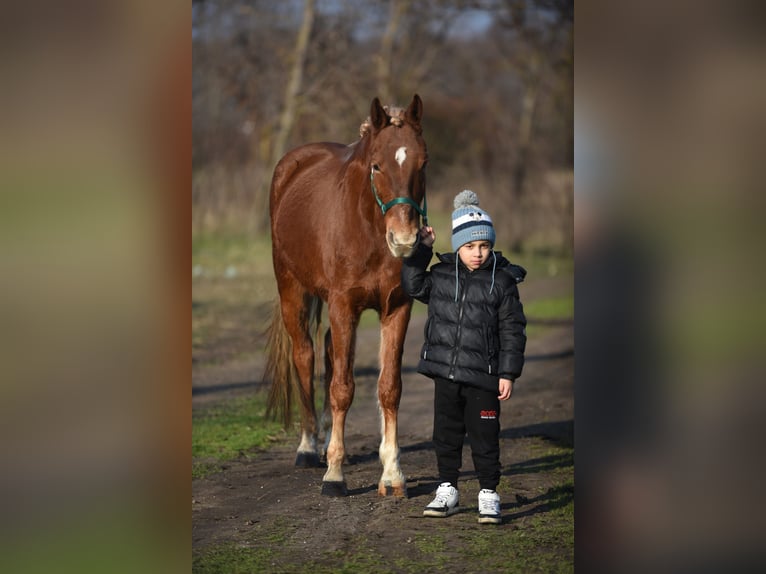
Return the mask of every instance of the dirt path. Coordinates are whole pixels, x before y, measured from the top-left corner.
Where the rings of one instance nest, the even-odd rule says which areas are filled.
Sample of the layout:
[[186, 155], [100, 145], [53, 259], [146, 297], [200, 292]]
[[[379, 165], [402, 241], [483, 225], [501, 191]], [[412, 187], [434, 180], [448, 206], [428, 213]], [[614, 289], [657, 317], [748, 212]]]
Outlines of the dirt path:
[[[252, 561], [272, 572], [333, 571], [402, 572], [437, 571], [459, 561], [463, 572], [472, 572], [472, 557], [483, 526], [476, 523], [476, 499], [478, 488], [469, 449], [465, 447], [461, 483], [461, 513], [444, 520], [422, 518], [422, 512], [437, 484], [436, 465], [431, 443], [433, 383], [415, 372], [425, 316], [413, 316], [408, 332], [403, 371], [403, 395], [400, 411], [401, 466], [407, 478], [408, 498], [400, 499], [379, 498], [376, 488], [381, 469], [376, 453], [380, 439], [375, 390], [379, 337], [376, 329], [360, 330], [358, 337], [355, 398], [347, 420], [347, 442], [348, 464], [344, 466], [350, 497], [331, 499], [320, 494], [323, 469], [296, 469], [293, 465], [297, 443], [276, 447], [250, 461], [235, 461], [225, 464], [223, 471], [192, 482], [193, 547], [196, 557], [221, 546], [247, 550]], [[501, 450], [503, 473], [500, 488], [504, 521], [497, 529], [512, 531], [535, 526], [557, 507], [570, 502], [573, 496], [573, 326], [566, 323], [547, 327], [528, 342], [526, 367], [510, 401], [503, 404]], [[262, 371], [262, 357], [194, 369], [193, 402], [196, 407], [251, 392]], [[569, 563], [573, 551], [568, 541], [550, 540], [544, 550], [555, 564]], [[505, 565], [490, 566], [482, 557], [476, 566], [482, 571], [509, 571]], [[433, 567], [409, 569], [416, 557], [434, 559]], [[444, 553], [433, 555], [430, 545], [437, 539]], [[204, 570], [204, 561], [195, 563], [198, 571]]]

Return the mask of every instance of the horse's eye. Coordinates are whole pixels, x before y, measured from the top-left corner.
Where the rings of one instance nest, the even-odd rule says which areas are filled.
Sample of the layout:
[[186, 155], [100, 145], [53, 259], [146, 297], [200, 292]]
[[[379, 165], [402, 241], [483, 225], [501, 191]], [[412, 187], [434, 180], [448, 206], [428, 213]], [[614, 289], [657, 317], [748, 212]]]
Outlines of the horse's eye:
[[380, 168], [378, 164], [373, 164], [372, 167], [373, 170], [377, 172], [381, 171], [380, 170]]

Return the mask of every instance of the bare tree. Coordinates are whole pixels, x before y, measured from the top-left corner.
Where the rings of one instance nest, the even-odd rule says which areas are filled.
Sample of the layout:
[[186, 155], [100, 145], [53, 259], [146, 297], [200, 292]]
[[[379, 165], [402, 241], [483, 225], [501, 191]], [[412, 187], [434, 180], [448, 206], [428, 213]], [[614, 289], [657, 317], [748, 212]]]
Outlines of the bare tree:
[[380, 49], [376, 57], [377, 65], [377, 91], [382, 101], [386, 103], [393, 103], [391, 84], [391, 73], [392, 67], [393, 49], [401, 18], [408, 8], [410, 4], [410, 0], [390, 0], [390, 9], [387, 24], [381, 39]]
[[315, 0], [304, 0], [302, 24], [298, 34], [292, 59], [292, 64], [289, 78], [283, 102], [283, 107], [275, 140], [272, 150], [271, 162], [273, 166], [284, 153], [287, 140], [297, 115], [298, 101], [303, 84], [304, 69], [308, 47], [315, 15]]
[[573, 15], [573, 4], [571, 0], [506, 0], [504, 12], [499, 13], [497, 20], [501, 25], [514, 33], [518, 38], [518, 51], [514, 52], [510, 57], [523, 83], [523, 92], [519, 114], [517, 151], [513, 169], [513, 191], [518, 196], [523, 195], [530, 161], [530, 153], [534, 135], [536, 115], [541, 90], [544, 62], [550, 67], [554, 62], [552, 56], [561, 41], [561, 32], [570, 25]]
[[[303, 8], [302, 24], [299, 30], [292, 58], [292, 64], [289, 77], [284, 96], [282, 110], [271, 150], [269, 165], [272, 169], [285, 152], [286, 143], [298, 115], [298, 102], [303, 84], [304, 68], [312, 29], [315, 16], [315, 0], [305, 0]], [[261, 232], [268, 228], [268, 208], [269, 180], [265, 177], [257, 187], [254, 205], [254, 222], [256, 232]]]

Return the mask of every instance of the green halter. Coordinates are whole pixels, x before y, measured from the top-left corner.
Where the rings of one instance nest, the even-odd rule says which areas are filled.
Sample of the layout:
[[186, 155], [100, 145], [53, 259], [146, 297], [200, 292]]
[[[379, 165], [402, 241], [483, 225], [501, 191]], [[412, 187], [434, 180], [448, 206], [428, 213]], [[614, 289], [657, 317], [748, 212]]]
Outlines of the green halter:
[[428, 225], [427, 210], [427, 202], [425, 192], [423, 199], [423, 209], [412, 199], [408, 197], [397, 197], [384, 204], [380, 198], [374, 183], [374, 172], [370, 171], [370, 179], [373, 193], [376, 201], [384, 215], [392, 206], [405, 203], [413, 206], [418, 213], [423, 217], [423, 225]]

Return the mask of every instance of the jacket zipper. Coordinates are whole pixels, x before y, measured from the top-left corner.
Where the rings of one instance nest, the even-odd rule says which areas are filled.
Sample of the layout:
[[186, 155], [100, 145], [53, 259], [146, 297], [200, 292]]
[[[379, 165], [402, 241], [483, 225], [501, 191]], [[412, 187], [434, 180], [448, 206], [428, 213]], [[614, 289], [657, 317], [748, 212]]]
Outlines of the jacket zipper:
[[454, 349], [448, 378], [454, 380], [454, 372], [460, 345], [460, 340], [462, 332], [462, 320], [464, 303], [468, 286], [468, 282], [470, 278], [470, 273], [466, 277], [462, 293], [459, 304], [458, 326], [456, 334], [456, 338], [455, 349]]
[[494, 343], [493, 338], [490, 333], [488, 329], [485, 332], [486, 336], [486, 340], [488, 361], [488, 373], [492, 375], [492, 369], [491, 362], [494, 355]]

